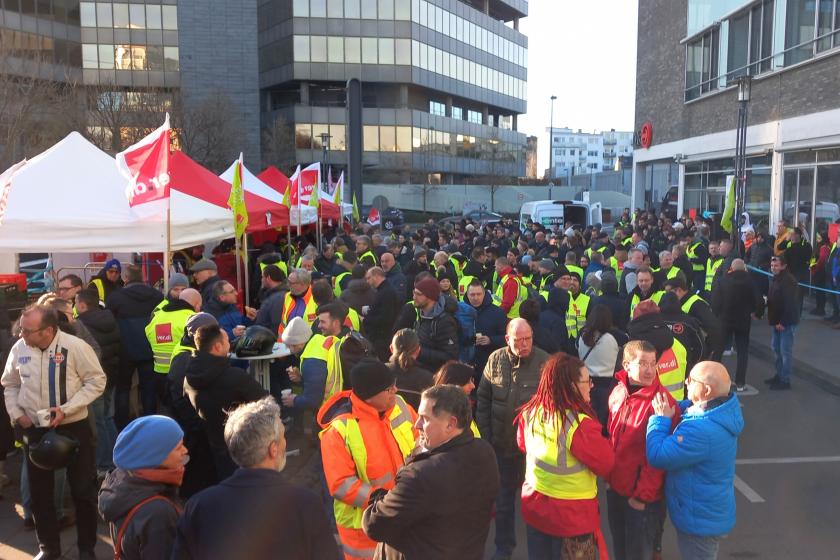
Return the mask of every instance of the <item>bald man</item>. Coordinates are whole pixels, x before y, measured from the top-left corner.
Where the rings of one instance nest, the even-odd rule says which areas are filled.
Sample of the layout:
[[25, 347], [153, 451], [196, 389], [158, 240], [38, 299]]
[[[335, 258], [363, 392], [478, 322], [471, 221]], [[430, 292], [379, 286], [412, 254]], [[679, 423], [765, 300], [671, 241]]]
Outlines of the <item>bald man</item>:
[[536, 390], [543, 365], [548, 358], [548, 354], [533, 344], [533, 332], [527, 321], [516, 317], [508, 325], [505, 337], [506, 346], [495, 351], [489, 355], [477, 392], [476, 422], [483, 438], [488, 440], [495, 450], [501, 479], [501, 488], [496, 500], [496, 524], [495, 541], [497, 558], [510, 558], [516, 545], [515, 528], [515, 504], [524, 479], [524, 457], [517, 448], [514, 426], [514, 419], [519, 408], [530, 400]]
[[693, 367], [686, 381], [689, 399], [679, 404], [682, 414], [680, 422], [671, 434], [671, 418], [676, 410], [659, 394], [653, 400], [654, 415], [648, 421], [646, 448], [648, 462], [652, 466], [666, 471], [665, 494], [667, 506], [677, 533], [677, 540], [682, 558], [701, 559], [713, 559], [717, 557], [720, 539], [731, 531], [735, 523], [734, 479], [738, 437], [743, 430], [744, 422], [738, 397], [731, 390], [731, 381], [726, 368], [718, 362], [703, 361]]
[[201, 294], [198, 290], [191, 288], [185, 288], [179, 295], [179, 299], [186, 302], [193, 308], [195, 312], [200, 312], [202, 305], [202, 298]]

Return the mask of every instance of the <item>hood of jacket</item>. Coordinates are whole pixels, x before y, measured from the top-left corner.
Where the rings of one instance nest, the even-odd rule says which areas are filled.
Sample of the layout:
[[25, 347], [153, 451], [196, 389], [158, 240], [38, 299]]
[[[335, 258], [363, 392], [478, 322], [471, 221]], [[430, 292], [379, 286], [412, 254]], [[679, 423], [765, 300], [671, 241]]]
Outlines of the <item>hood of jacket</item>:
[[192, 305], [188, 302], [184, 300], [176, 300], [168, 303], [162, 308], [162, 311], [167, 312], [177, 311], [182, 310], [187, 310], [194, 311]]
[[735, 393], [730, 393], [722, 404], [711, 408], [694, 405], [687, 408], [683, 414], [682, 421], [691, 421], [701, 419], [709, 420], [716, 423], [735, 437], [739, 436], [745, 426], [740, 403]]
[[631, 340], [636, 339], [640, 339], [650, 342], [656, 349], [658, 354], [668, 349], [672, 346], [674, 338], [672, 332], [668, 327], [660, 313], [650, 313], [637, 318], [630, 321], [627, 326], [627, 331]]
[[174, 496], [176, 487], [158, 482], [149, 481], [132, 475], [126, 471], [116, 468], [107, 475], [99, 492], [99, 510], [103, 518], [110, 523], [115, 523], [126, 516], [133, 507], [143, 500], [152, 496], [159, 495]]
[[443, 313], [447, 312], [453, 315], [457, 312], [458, 308], [457, 300], [447, 295], [441, 294], [438, 299], [438, 300], [428, 312], [424, 311], [420, 311], [420, 316], [429, 319], [437, 317]]
[[186, 369], [186, 378], [190, 385], [195, 389], [206, 388], [223, 375], [230, 366], [228, 358], [215, 356], [206, 352], [198, 351], [190, 361]]
[[550, 290], [547, 302], [547, 308], [564, 316], [568, 310], [570, 298], [568, 292], [562, 289], [556, 288]]

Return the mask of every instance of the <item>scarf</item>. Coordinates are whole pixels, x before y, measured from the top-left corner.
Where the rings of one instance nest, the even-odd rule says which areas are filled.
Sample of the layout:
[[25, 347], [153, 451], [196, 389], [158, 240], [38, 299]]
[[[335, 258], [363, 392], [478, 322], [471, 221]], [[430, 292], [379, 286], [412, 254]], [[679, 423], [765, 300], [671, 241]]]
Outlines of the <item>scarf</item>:
[[170, 485], [180, 487], [184, 478], [185, 467], [183, 466], [174, 469], [157, 468], [151, 469], [138, 469], [131, 472], [139, 478], [152, 482], [156, 482]]

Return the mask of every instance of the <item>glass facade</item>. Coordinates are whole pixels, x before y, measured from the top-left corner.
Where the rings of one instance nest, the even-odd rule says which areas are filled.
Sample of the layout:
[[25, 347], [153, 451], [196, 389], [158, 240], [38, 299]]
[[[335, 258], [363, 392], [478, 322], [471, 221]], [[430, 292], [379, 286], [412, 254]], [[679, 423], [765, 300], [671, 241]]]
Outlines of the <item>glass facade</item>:
[[814, 232], [819, 232], [825, 237], [829, 225], [840, 218], [840, 147], [784, 153], [784, 170], [782, 186], [782, 202], [781, 215], [793, 224], [804, 226], [813, 243]]
[[[827, 51], [840, 47], [840, 0], [762, 0], [755, 2], [734, 2], [722, 0], [689, 1], [688, 24], [690, 37], [685, 46], [685, 100], [690, 101], [704, 94], [727, 87], [741, 76], [762, 74], [807, 61]], [[742, 10], [732, 13], [742, 5]]]

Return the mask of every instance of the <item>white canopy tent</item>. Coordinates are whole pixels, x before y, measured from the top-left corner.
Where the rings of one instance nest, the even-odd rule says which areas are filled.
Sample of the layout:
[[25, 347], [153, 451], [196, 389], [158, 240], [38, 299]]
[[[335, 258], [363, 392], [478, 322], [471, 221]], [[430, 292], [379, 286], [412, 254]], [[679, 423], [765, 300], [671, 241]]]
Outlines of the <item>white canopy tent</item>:
[[[242, 183], [244, 189], [263, 198], [277, 203], [282, 205], [283, 194], [266, 184], [253, 174], [243, 165], [242, 168]], [[306, 225], [314, 223], [317, 219], [317, 211], [314, 207], [304, 206], [299, 210], [299, 206], [293, 206], [290, 210], [290, 220], [292, 227], [298, 224], [298, 212], [300, 211], [300, 221], [301, 225]], [[219, 176], [223, 180], [229, 183], [233, 183], [234, 170], [237, 162], [235, 160], [228, 169]]]
[[[105, 252], [161, 252], [167, 249], [166, 199], [130, 208], [125, 192], [127, 181], [117, 170], [115, 160], [89, 142], [77, 132], [73, 132], [45, 152], [10, 169], [0, 177], [1, 195], [6, 198], [5, 213], [0, 202], [0, 252], [41, 252], [64, 253]], [[171, 249], [178, 249], [233, 236], [233, 220], [231, 211], [171, 188]]]

